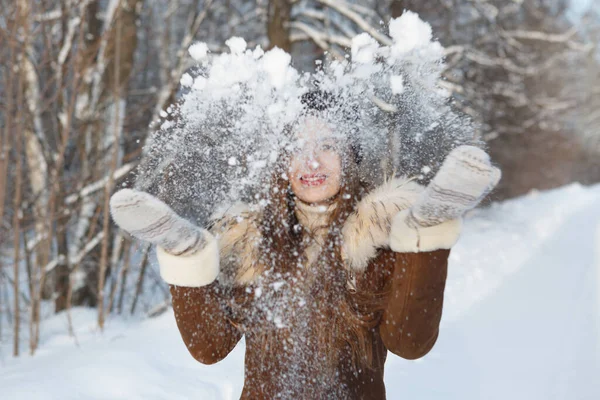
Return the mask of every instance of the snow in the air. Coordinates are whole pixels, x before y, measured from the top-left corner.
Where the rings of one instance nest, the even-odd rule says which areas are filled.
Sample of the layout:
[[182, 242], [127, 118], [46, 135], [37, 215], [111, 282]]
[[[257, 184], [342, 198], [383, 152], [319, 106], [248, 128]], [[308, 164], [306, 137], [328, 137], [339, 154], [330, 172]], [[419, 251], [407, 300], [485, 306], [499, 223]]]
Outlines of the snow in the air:
[[354, 37], [352, 41], [352, 45], [351, 50], [352, 60], [356, 62], [361, 64], [365, 64], [372, 63], [376, 56], [379, 49], [379, 45], [375, 39], [365, 32]]
[[275, 88], [280, 89], [287, 83], [293, 83], [293, 79], [297, 77], [295, 71], [290, 68], [291, 56], [281, 49], [276, 48], [264, 54], [262, 58], [263, 67], [269, 76], [271, 85]]
[[393, 95], [394, 94], [402, 94], [404, 90], [404, 78], [400, 75], [392, 75], [390, 78], [390, 82]]
[[[269, 187], [265, 183], [283, 150], [291, 146], [290, 128], [297, 124], [303, 110], [300, 97], [315, 87], [335, 95], [337, 106], [328, 111], [327, 122], [360, 149], [362, 162], [359, 174], [364, 181], [378, 184], [389, 173], [380, 169], [385, 165], [408, 176], [419, 176], [424, 165], [432, 166], [432, 177], [448, 151], [473, 137], [473, 128], [467, 119], [458, 115], [448, 106], [448, 94], [439, 87], [443, 63], [440, 43], [432, 40], [431, 27], [408, 11], [390, 25], [391, 44], [382, 47], [366, 32], [353, 38], [350, 58], [345, 60], [328, 60], [313, 74], [303, 73], [293, 67], [291, 55], [278, 48], [264, 52], [259, 45], [251, 50], [243, 38], [233, 37], [226, 41], [229, 52], [208, 57], [206, 44], [196, 43], [188, 50], [198, 64], [186, 72], [180, 82], [185, 87], [179, 102], [169, 114], [171, 121], [149, 140], [145, 150], [147, 163], [138, 169], [137, 189], [149, 191], [163, 179], [163, 167], [173, 165], [179, 184], [169, 189], [159, 189], [171, 195], [166, 200], [175, 211], [195, 210], [185, 215], [201, 225], [215, 210], [216, 205], [255, 201], [268, 195]], [[382, 158], [389, 154], [390, 142], [394, 147], [394, 156], [390, 163], [382, 163]], [[429, 128], [441, 121], [445, 127], [443, 131]], [[389, 112], [397, 112], [397, 116], [389, 119]]]
[[226, 41], [226, 45], [230, 48], [231, 53], [237, 55], [241, 54], [245, 51], [247, 47], [247, 43], [246, 42], [243, 38], [239, 37], [232, 37]]
[[180, 84], [185, 87], [191, 87], [194, 82], [193, 78], [188, 74], [186, 73], [185, 72], [180, 80]]
[[[466, 217], [463, 234], [451, 254], [445, 304], [440, 336], [433, 350], [421, 360], [407, 361], [390, 354], [387, 361], [385, 381], [389, 399], [472, 400], [595, 400], [600, 398], [600, 209], [600, 185], [588, 188], [574, 184], [554, 191], [533, 194], [476, 211]], [[77, 309], [73, 311], [76, 338], [68, 337], [66, 315], [60, 314], [44, 322], [40, 347], [35, 357], [11, 358], [10, 340], [0, 344], [0, 398], [15, 400], [125, 399], [129, 400], [238, 399], [242, 389], [244, 349], [243, 341], [223, 362], [210, 366], [199, 364], [189, 355], [181, 339], [171, 310], [154, 319], [127, 322], [113, 316], [103, 335], [97, 331], [95, 310]]]
[[417, 48], [427, 46], [432, 38], [432, 30], [430, 25], [419, 18], [418, 14], [411, 12], [405, 12], [401, 17], [394, 19], [390, 22], [389, 31], [390, 35], [394, 41], [393, 51], [397, 56], [411, 51]]
[[197, 43], [192, 44], [188, 50], [193, 59], [197, 61], [202, 61], [207, 57], [208, 51], [208, 47], [206, 43], [201, 42], [197, 42]]

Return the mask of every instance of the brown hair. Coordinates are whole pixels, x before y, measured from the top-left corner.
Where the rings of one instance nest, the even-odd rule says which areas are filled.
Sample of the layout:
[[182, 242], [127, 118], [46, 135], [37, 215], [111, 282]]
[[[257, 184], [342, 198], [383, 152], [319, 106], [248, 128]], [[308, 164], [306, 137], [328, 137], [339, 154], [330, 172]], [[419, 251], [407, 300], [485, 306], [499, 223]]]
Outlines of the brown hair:
[[[290, 286], [276, 295], [263, 299], [271, 302], [271, 307], [287, 307], [288, 303], [279, 300], [291, 293], [300, 293], [310, 300], [304, 311], [298, 312], [295, 318], [308, 319], [294, 324], [303, 326], [309, 331], [295, 334], [315, 339], [303, 349], [296, 349], [295, 353], [305, 351], [320, 359], [325, 359], [330, 371], [338, 365], [343, 354], [351, 354], [351, 363], [356, 369], [373, 367], [372, 332], [379, 320], [383, 294], [348, 290], [349, 275], [341, 255], [341, 229], [349, 215], [353, 212], [364, 191], [358, 177], [356, 157], [348, 145], [346, 154], [342, 154], [342, 183], [339, 193], [332, 200], [336, 205], [330, 217], [326, 238], [320, 254], [314, 264], [305, 269], [305, 251], [312, 238], [311, 232], [299, 224], [294, 211], [296, 199], [291, 190], [287, 175], [291, 157], [289, 153], [282, 154], [270, 178], [269, 186], [270, 194], [260, 222], [262, 241], [260, 245], [261, 258], [258, 262], [261, 278], [267, 285], [287, 275]], [[265, 336], [265, 347], [272, 351], [278, 347], [273, 341], [282, 341], [281, 332], [274, 331], [272, 335]], [[261, 321], [261, 329], [266, 329]]]

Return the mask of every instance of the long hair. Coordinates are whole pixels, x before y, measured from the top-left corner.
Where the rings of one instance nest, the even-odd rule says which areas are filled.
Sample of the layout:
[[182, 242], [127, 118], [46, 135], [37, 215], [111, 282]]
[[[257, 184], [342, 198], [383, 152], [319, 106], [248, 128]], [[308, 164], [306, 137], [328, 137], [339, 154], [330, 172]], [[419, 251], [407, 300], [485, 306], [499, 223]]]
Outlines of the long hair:
[[[344, 264], [341, 252], [342, 237], [341, 232], [346, 219], [354, 210], [365, 191], [358, 178], [356, 153], [347, 145], [342, 156], [342, 175], [340, 191], [333, 199], [333, 211], [329, 217], [327, 233], [319, 255], [312, 265], [306, 265], [305, 251], [313, 239], [312, 232], [299, 224], [295, 213], [296, 199], [292, 192], [287, 174], [291, 157], [289, 153], [282, 154], [270, 178], [270, 196], [262, 215], [259, 228], [262, 236], [260, 247], [261, 258], [259, 262], [264, 287], [272, 287], [274, 283], [283, 279], [287, 282], [286, 289], [263, 296], [263, 301], [268, 302], [266, 318], [283, 311], [287, 318], [297, 318], [291, 325], [303, 327], [307, 332], [295, 332], [294, 336], [309, 337], [312, 341], [297, 345], [294, 353], [307, 352], [307, 357], [317, 357], [324, 362], [330, 373], [339, 365], [342, 357], [351, 356], [350, 363], [357, 370], [373, 367], [373, 330], [380, 318], [382, 294], [348, 289], [349, 273]], [[278, 336], [291, 334], [282, 330], [275, 330], [265, 337], [265, 348], [274, 349], [278, 346], [271, 342], [285, 339]], [[289, 303], [297, 301], [307, 301], [301, 311]], [[261, 324], [261, 329], [266, 329], [262, 321], [254, 321]], [[305, 360], [314, 365], [315, 360]], [[281, 310], [272, 310], [279, 306]]]

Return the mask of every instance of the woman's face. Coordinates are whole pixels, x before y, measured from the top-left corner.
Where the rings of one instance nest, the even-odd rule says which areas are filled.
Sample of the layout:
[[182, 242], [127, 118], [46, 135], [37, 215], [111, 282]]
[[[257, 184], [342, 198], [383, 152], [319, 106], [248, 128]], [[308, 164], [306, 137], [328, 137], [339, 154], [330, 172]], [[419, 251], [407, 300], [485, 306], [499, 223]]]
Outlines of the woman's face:
[[290, 177], [292, 192], [302, 201], [312, 204], [321, 204], [325, 203], [339, 192], [341, 184], [341, 158], [338, 151], [338, 141], [333, 138], [332, 132], [325, 122], [314, 117], [307, 117], [302, 125], [297, 136], [298, 145], [291, 158]]

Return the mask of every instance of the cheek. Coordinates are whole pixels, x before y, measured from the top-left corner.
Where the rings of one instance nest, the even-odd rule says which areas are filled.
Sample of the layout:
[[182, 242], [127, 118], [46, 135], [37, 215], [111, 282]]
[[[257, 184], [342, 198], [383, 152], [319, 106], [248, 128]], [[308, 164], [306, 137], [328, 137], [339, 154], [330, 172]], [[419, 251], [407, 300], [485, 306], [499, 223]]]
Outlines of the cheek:
[[323, 166], [329, 171], [331, 175], [338, 177], [341, 175], [341, 168], [342, 170], [341, 161], [341, 157], [336, 154], [330, 154], [322, 159]]
[[300, 167], [298, 161], [293, 159], [290, 164], [288, 171], [288, 176], [291, 187], [293, 191], [297, 191], [297, 190], [301, 189], [300, 179], [299, 178], [301, 174]]
[[300, 173], [302, 171], [304, 163], [300, 157], [292, 157], [291, 161], [290, 162], [289, 170], [290, 174], [292, 174], [296, 175]]
[[289, 177], [290, 181], [293, 181], [296, 177], [298, 174], [298, 167], [297, 162], [293, 161], [290, 164], [287, 172]]
[[333, 175], [335, 176], [335, 181], [334, 183], [336, 187], [336, 190], [339, 190], [341, 186], [342, 174], [342, 167], [341, 158], [337, 155], [333, 168], [334, 170], [332, 174]]

